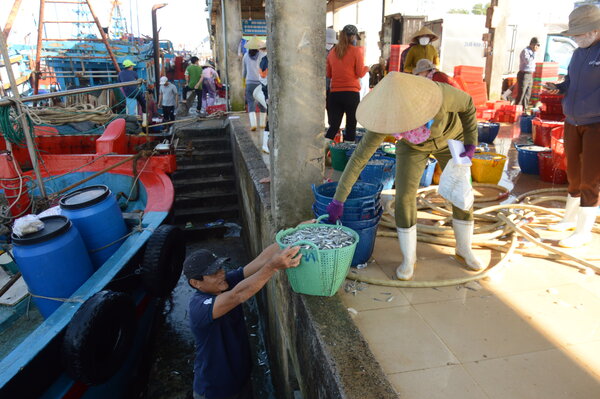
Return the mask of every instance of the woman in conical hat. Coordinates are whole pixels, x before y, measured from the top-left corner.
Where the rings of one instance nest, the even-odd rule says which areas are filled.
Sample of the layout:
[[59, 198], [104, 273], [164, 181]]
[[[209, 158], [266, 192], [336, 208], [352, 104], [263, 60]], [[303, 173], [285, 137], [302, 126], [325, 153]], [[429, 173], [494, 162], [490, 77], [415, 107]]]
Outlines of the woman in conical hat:
[[[394, 135], [396, 139], [396, 201], [395, 216], [400, 247], [404, 259], [396, 271], [397, 278], [407, 280], [412, 278], [416, 257], [417, 233], [416, 227], [417, 221], [416, 192], [429, 156], [434, 155], [443, 169], [451, 157], [447, 142], [450, 139], [464, 141], [465, 151], [461, 156], [472, 158], [477, 142], [477, 130], [476, 111], [470, 95], [449, 85], [432, 81], [426, 78], [398, 72], [391, 72], [363, 99], [357, 110], [357, 120], [367, 131], [349, 161], [341, 177], [333, 201], [327, 206], [327, 212], [334, 221], [340, 218], [343, 212], [343, 204], [365, 165], [382, 143], [387, 135]], [[471, 270], [481, 270], [485, 267], [473, 254], [471, 247], [474, 224], [472, 210], [465, 211], [453, 206], [453, 227], [457, 241], [456, 256]]]
[[[262, 57], [259, 51], [260, 48], [264, 46], [263, 41], [254, 35], [244, 46], [249, 50], [244, 56], [242, 62], [243, 65], [242, 74], [245, 81], [245, 97], [248, 107], [248, 111], [250, 126], [252, 131], [257, 130], [257, 121], [261, 121], [261, 113], [265, 113], [266, 109], [261, 104], [256, 102], [253, 96], [254, 90], [260, 85], [259, 64]], [[256, 109], [257, 105], [259, 109], [259, 112], [257, 116]]]
[[412, 73], [418, 61], [422, 59], [427, 59], [437, 66], [439, 66], [439, 56], [437, 51], [431, 43], [439, 38], [438, 36], [429, 29], [425, 27], [423, 27], [413, 35], [411, 42], [414, 44], [407, 53], [403, 71], [408, 73]]

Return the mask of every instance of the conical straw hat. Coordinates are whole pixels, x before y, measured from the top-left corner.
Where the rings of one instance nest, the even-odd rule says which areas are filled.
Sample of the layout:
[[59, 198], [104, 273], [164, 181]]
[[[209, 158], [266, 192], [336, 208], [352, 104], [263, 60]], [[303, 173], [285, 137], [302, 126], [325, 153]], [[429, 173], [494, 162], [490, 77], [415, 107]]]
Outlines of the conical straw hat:
[[431, 40], [432, 42], [438, 39], [439, 37], [432, 31], [426, 27], [423, 27], [413, 35], [411, 41], [416, 42], [416, 38], [420, 36], [424, 36], [426, 35], [431, 36]]
[[263, 43], [258, 37], [254, 36], [250, 38], [245, 45], [246, 49], [250, 50], [255, 49], [260, 49]]
[[368, 130], [380, 134], [392, 134], [405, 132], [414, 129], [423, 125], [433, 118], [438, 112], [442, 103], [442, 92], [436, 83], [426, 78], [405, 73], [397, 72], [390, 72], [366, 95], [357, 108], [356, 117], [359, 123]]

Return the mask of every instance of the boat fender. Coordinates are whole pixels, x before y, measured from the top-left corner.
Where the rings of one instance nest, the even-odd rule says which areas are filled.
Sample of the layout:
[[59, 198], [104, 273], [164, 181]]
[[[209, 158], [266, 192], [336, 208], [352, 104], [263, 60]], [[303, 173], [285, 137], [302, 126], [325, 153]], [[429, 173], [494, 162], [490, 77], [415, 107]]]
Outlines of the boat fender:
[[169, 295], [177, 283], [180, 277], [185, 257], [185, 236], [182, 230], [173, 225], [161, 225], [154, 232], [147, 242], [143, 260], [142, 275], [142, 281], [147, 292], [154, 296], [163, 297]]
[[76, 313], [66, 329], [63, 340], [61, 353], [63, 363], [69, 376], [75, 380], [91, 385], [101, 384], [109, 379], [119, 370], [126, 358], [132, 345], [135, 329], [135, 304], [133, 299], [129, 294], [105, 290], [98, 292], [86, 301]]

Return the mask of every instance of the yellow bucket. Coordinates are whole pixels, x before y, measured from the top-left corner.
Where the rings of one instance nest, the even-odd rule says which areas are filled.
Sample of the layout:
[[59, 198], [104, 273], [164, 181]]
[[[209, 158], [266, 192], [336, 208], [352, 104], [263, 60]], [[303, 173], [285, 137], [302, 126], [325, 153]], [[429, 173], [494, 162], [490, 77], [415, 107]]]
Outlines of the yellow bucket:
[[[507, 157], [500, 154], [489, 152], [479, 152], [481, 153], [476, 153], [472, 160], [471, 172], [473, 181], [481, 183], [498, 184], [501, 178], [504, 167]], [[491, 156], [491, 159], [483, 159], [475, 158], [479, 155], [484, 155]]]

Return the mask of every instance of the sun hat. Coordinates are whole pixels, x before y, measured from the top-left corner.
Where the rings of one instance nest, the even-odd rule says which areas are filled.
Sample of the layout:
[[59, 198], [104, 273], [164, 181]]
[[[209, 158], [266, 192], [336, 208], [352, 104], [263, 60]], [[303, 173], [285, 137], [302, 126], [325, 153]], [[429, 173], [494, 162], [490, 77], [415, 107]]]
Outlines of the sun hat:
[[245, 48], [249, 50], [257, 50], [261, 48], [262, 42], [258, 37], [254, 36], [250, 38], [245, 45]]
[[442, 103], [442, 92], [436, 83], [426, 78], [405, 73], [397, 72], [390, 72], [366, 95], [357, 108], [356, 117], [359, 123], [368, 130], [380, 134], [391, 134], [404, 132], [414, 129], [423, 125], [433, 118], [438, 112]]
[[412, 42], [416, 42], [418, 37], [423, 36], [431, 36], [431, 41], [436, 41], [439, 37], [429, 29], [427, 27], [423, 27], [413, 35], [411, 40]]
[[327, 27], [326, 34], [326, 44], [337, 44], [338, 42], [337, 38], [336, 37], [336, 32], [334, 29], [328, 28]]
[[416, 75], [422, 72], [431, 70], [435, 69], [435, 66], [430, 60], [426, 59], [420, 59], [417, 63], [412, 73]]
[[352, 25], [346, 25], [342, 30], [342, 32], [349, 36], [354, 35], [358, 35], [358, 30], [356, 26]]
[[600, 30], [600, 9], [595, 5], [582, 5], [571, 12], [569, 16], [569, 29], [560, 33], [569, 36], [575, 36], [584, 34], [594, 30]]
[[127, 59], [125, 61], [124, 59], [123, 66], [126, 68], [131, 67], [137, 65], [131, 61], [132, 60]]
[[160, 85], [164, 85], [168, 80], [169, 79], [165, 76], [162, 76], [160, 79]]
[[220, 258], [208, 250], [201, 249], [193, 252], [189, 255], [186, 258], [183, 265], [183, 272], [186, 278], [199, 280], [204, 276], [213, 274], [224, 267], [222, 266], [231, 258], [222, 257]]

